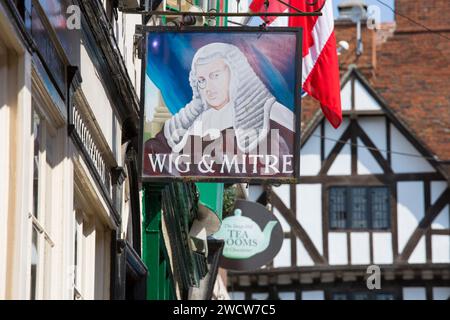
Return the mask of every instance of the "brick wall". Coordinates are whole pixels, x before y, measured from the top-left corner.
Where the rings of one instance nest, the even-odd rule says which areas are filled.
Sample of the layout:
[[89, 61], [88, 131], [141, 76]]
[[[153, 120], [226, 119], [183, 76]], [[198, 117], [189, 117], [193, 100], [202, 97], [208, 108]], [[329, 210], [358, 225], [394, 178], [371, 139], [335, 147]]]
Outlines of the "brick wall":
[[349, 50], [340, 52], [339, 61], [341, 73], [341, 77], [348, 69], [348, 66], [352, 64], [356, 64], [360, 70], [366, 76], [370, 78], [372, 74], [373, 70], [376, 66], [376, 44], [375, 31], [368, 29], [365, 23], [362, 24], [361, 29], [361, 33], [363, 45], [363, 53], [359, 56], [356, 55], [356, 24], [348, 20], [336, 20], [335, 25], [336, 41], [347, 41], [349, 44]]
[[400, 16], [400, 15], [404, 15], [434, 30], [446, 30], [450, 29], [450, 0], [395, 0], [395, 8], [399, 15], [395, 17], [397, 24], [397, 31], [423, 31], [423, 28], [415, 24]]

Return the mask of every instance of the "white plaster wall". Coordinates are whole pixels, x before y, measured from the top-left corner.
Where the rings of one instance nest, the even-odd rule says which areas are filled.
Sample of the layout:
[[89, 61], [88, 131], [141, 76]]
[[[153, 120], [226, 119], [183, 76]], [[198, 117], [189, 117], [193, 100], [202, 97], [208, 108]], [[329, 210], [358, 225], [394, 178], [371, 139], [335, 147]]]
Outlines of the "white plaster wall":
[[295, 292], [279, 292], [278, 295], [281, 300], [295, 300]]
[[[375, 174], [381, 174], [384, 172], [383, 170], [367, 148], [357, 147], [357, 173], [362, 175]], [[363, 142], [358, 137], [357, 142], [358, 146], [365, 146]]]
[[248, 200], [251, 201], [257, 201], [258, 199], [264, 191], [264, 189], [262, 185], [249, 185], [247, 190], [248, 192]]
[[369, 232], [353, 232], [350, 234], [351, 246], [351, 264], [362, 265], [370, 264], [370, 247]]
[[80, 69], [82, 80], [81, 86], [84, 93], [97, 122], [99, 125], [110, 149], [117, 155], [117, 145], [120, 145], [120, 140], [117, 140], [117, 132], [120, 128], [118, 121], [113, 113], [111, 106], [111, 102], [106, 93], [105, 88], [100, 80], [100, 76], [97, 72], [89, 56], [84, 44], [83, 42], [80, 48], [80, 65], [82, 66]]
[[410, 236], [417, 226], [419, 222], [424, 216], [424, 191], [423, 182], [415, 181], [409, 182], [397, 182], [397, 204], [398, 226], [398, 239], [399, 253], [403, 250]]
[[232, 291], [234, 292], [230, 292], [230, 296], [231, 300], [245, 300], [245, 294], [244, 292], [236, 291]]
[[[450, 218], [449, 207], [447, 204], [438, 215], [432, 222], [432, 229], [446, 229], [450, 228]], [[431, 203], [434, 204], [442, 193], [444, 192], [448, 185], [445, 181], [431, 181]]]
[[434, 204], [437, 200], [442, 194], [448, 186], [448, 183], [445, 181], [432, 181], [431, 184], [431, 204]]
[[358, 80], [355, 80], [355, 109], [358, 110], [381, 110], [381, 108], [377, 101], [374, 98], [363, 86]]
[[302, 242], [298, 239], [296, 241], [296, 245], [297, 265], [300, 266], [312, 266], [314, 265], [314, 261], [313, 261], [308, 253], [305, 248]]
[[320, 124], [314, 131], [307, 141], [301, 149], [300, 154], [300, 174], [303, 176], [307, 176], [316, 175], [319, 173], [321, 166], [320, 150], [321, 146], [320, 131]]
[[426, 292], [425, 288], [421, 287], [404, 287], [403, 290], [403, 300], [426, 300]]
[[432, 289], [433, 295], [433, 300], [448, 300], [450, 297], [450, 287], [435, 287]]
[[[383, 150], [387, 150], [386, 131], [386, 119], [384, 116], [376, 117], [371, 116], [369, 117], [359, 117], [358, 122], [360, 126], [375, 145], [378, 149]], [[387, 154], [385, 151], [381, 151], [381, 153], [386, 160], [387, 158]]]
[[324, 292], [319, 290], [315, 290], [317, 291], [302, 291], [301, 296], [303, 301], [304, 300], [324, 300]]
[[298, 220], [305, 230], [320, 253], [323, 254], [322, 222], [322, 188], [321, 184], [300, 184], [296, 186], [297, 206], [297, 211], [296, 215]]
[[351, 110], [351, 104], [352, 106], [351, 99], [351, 92], [352, 94], [351, 85], [351, 80], [352, 79], [348, 80], [344, 87], [341, 90], [341, 102], [342, 110]]
[[448, 235], [432, 235], [431, 240], [432, 238], [432, 262], [435, 263], [450, 263], [450, 236]]
[[372, 234], [373, 238], [373, 256], [375, 264], [390, 264], [393, 262], [392, 241], [392, 234], [389, 232], [376, 232]]
[[425, 238], [423, 235], [408, 260], [408, 263], [412, 264], [416, 263], [418, 264], [425, 263], [426, 261], [426, 247]]
[[329, 262], [330, 265], [344, 265], [348, 264], [347, 243], [347, 237], [346, 233], [329, 232], [328, 236]]
[[[327, 175], [350, 175], [351, 173], [351, 148], [349, 144], [346, 144], [338, 155], [328, 171]], [[350, 143], [350, 140], [348, 140], [347, 143]]]
[[257, 300], [267, 300], [269, 295], [268, 293], [252, 293], [252, 299]]
[[[392, 168], [395, 173], [403, 173], [426, 172], [433, 172], [435, 171], [428, 161], [420, 157], [415, 156], [422, 156], [417, 150], [399, 131], [392, 123], [391, 126], [391, 151], [396, 153], [391, 153]], [[408, 155], [399, 154], [397, 153], [403, 153]]]
[[274, 259], [273, 264], [274, 267], [287, 267], [291, 266], [291, 243], [290, 239], [284, 239], [283, 242], [282, 246], [279, 252]]
[[[290, 185], [281, 185], [278, 187], [273, 187], [272, 189], [275, 194], [280, 198], [287, 208], [290, 208]], [[273, 208], [273, 212], [274, 214], [280, 222], [283, 230], [285, 232], [289, 232], [291, 228], [290, 227], [290, 226], [284, 218], [282, 214], [274, 207]]]
[[336, 143], [336, 139], [338, 141], [344, 132], [348, 127], [350, 122], [348, 117], [343, 117], [343, 120], [341, 124], [337, 129], [333, 128], [329, 122], [327, 121], [324, 122], [324, 130], [325, 138], [324, 153], [325, 159], [329, 154]]
[[450, 227], [450, 218], [449, 205], [445, 206], [434, 220], [433, 219], [432, 225], [432, 229], [449, 229]]

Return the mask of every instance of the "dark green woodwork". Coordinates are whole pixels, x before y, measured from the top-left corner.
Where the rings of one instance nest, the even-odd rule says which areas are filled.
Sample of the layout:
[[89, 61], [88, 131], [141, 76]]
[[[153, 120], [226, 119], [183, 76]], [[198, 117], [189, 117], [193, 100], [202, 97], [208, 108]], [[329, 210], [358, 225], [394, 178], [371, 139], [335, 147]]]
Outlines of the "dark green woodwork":
[[[200, 281], [208, 272], [207, 257], [202, 253], [194, 252], [189, 235], [194, 219], [198, 216], [199, 200], [221, 219], [222, 207], [223, 185], [211, 184], [208, 189], [206, 185], [201, 185], [202, 195], [200, 200], [199, 188], [193, 183], [184, 183], [179, 182], [166, 184], [145, 184], [143, 188], [143, 259], [148, 269], [147, 286], [147, 299], [154, 300], [176, 299], [175, 288], [176, 283], [182, 299], [187, 299], [190, 287], [199, 287]], [[170, 246], [171, 259], [169, 259], [162, 232], [162, 214], [164, 214], [164, 219]], [[173, 264], [173, 275], [169, 260]]]
[[164, 245], [161, 230], [161, 191], [164, 186], [158, 185], [147, 186], [143, 188], [143, 248], [143, 259], [149, 271], [147, 278], [147, 300], [164, 300], [175, 299], [174, 287], [167, 255]]

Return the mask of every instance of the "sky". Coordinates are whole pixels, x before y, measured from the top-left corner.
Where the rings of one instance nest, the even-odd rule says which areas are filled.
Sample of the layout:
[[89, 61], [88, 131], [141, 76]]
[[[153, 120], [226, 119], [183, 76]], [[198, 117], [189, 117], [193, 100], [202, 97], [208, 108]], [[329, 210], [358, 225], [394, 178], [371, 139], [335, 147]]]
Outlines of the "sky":
[[[368, 6], [373, 5], [377, 5], [380, 9], [380, 14], [381, 22], [389, 22], [394, 20], [394, 15], [392, 11], [378, 2], [377, 0], [365, 0], [365, 1]], [[334, 0], [333, 3], [335, 8], [334, 13], [335, 19], [338, 15], [338, 12], [337, 7], [340, 2], [345, 1], [343, 0]], [[394, 8], [394, 0], [379, 0], [385, 3], [391, 7]]]

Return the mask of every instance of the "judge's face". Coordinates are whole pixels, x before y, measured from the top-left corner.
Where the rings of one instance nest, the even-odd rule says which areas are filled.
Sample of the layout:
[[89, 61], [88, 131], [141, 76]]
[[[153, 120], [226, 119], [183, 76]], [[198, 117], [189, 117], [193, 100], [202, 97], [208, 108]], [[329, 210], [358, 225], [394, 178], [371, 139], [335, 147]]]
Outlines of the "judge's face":
[[220, 58], [216, 58], [208, 63], [196, 65], [196, 76], [198, 85], [198, 89], [203, 100], [207, 102], [209, 106], [217, 110], [218, 110], [225, 106], [229, 101], [229, 93], [230, 71], [224, 60]]

